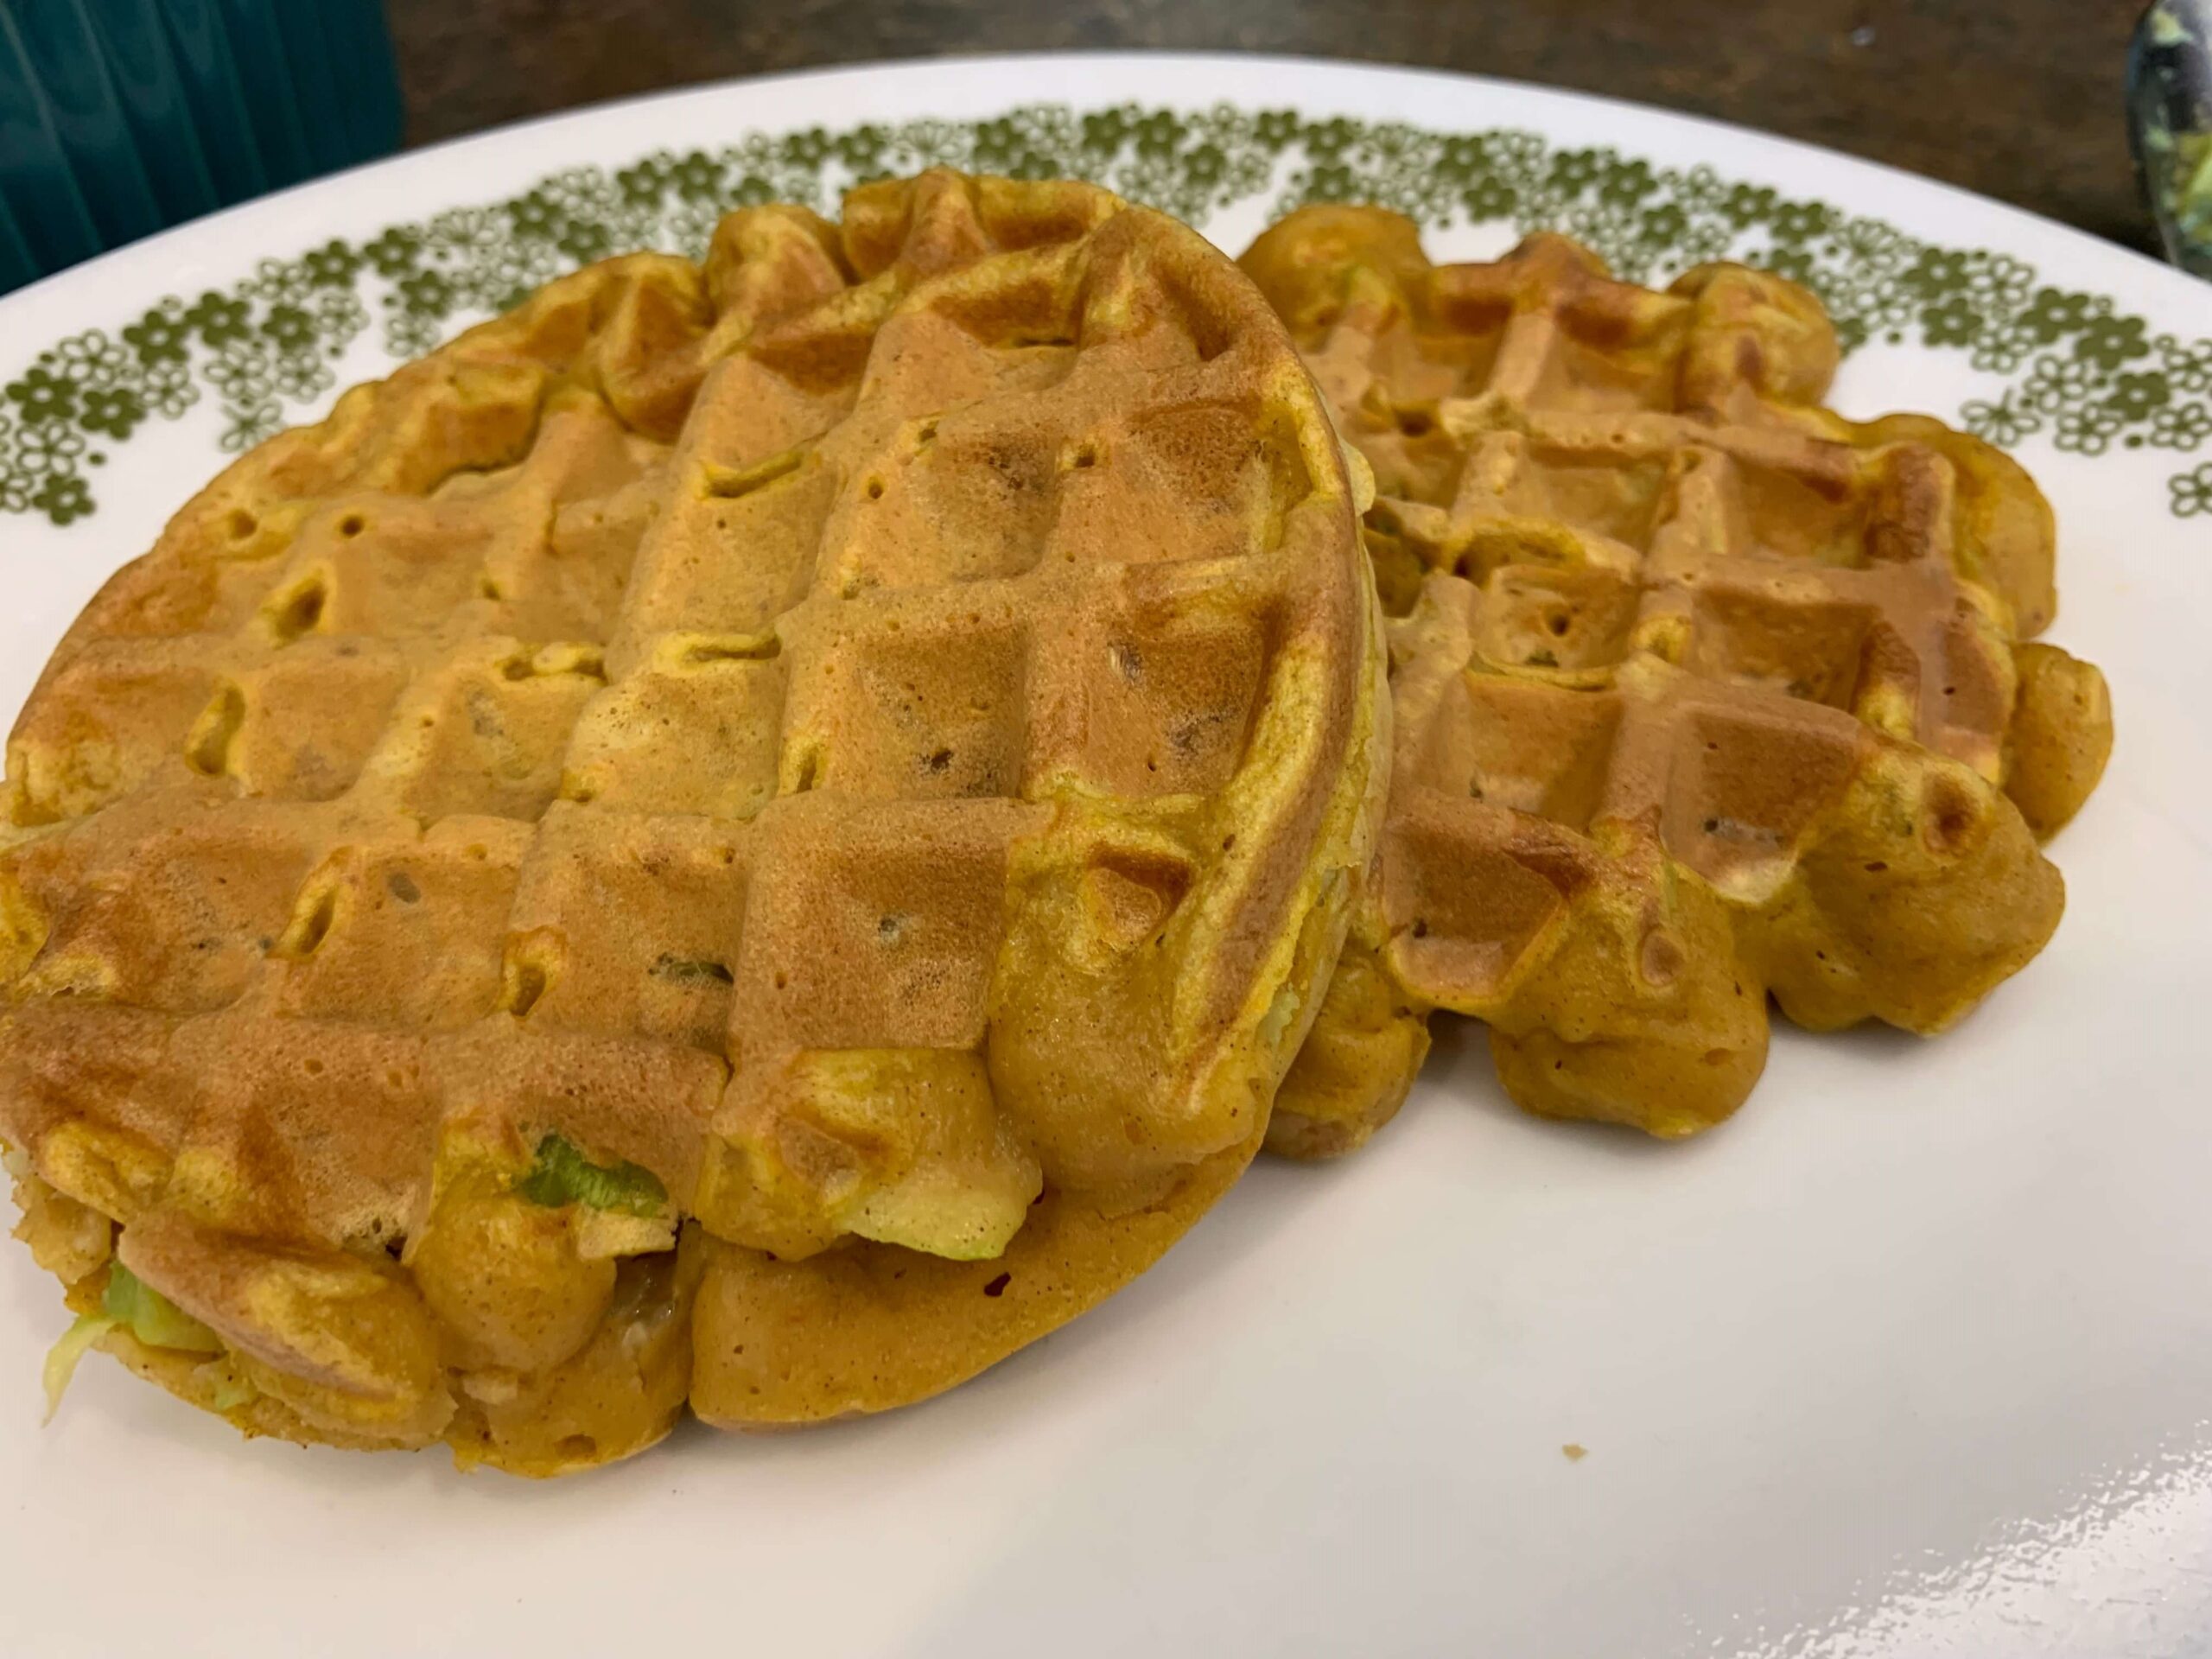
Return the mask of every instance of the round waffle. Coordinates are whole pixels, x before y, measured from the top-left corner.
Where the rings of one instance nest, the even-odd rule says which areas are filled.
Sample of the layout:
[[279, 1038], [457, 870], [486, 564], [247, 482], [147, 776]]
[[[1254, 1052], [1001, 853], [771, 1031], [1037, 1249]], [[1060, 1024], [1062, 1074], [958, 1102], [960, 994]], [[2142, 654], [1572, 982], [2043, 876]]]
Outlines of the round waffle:
[[1389, 812], [1373, 883], [1313, 1034], [1281, 1093], [1271, 1145], [1316, 1156], [1354, 1147], [1396, 1109], [1427, 1047], [1426, 1016], [1438, 1006], [1485, 1019], [1503, 1084], [1528, 1109], [1688, 1135], [1728, 1116], [1764, 1067], [1769, 995], [1798, 1024], [1825, 1031], [1871, 1017], [1921, 1033], [1943, 1030], [2040, 950], [2060, 918], [2063, 886], [2038, 849], [2094, 787], [2112, 742], [2108, 697], [2098, 671], [2031, 638], [2054, 613], [2052, 517], [2028, 476], [1987, 445], [1918, 416], [1853, 424], [1820, 407], [1839, 353], [1818, 301], [1786, 280], [1738, 266], [1700, 267], [1660, 294], [1613, 280], [1587, 250], [1540, 234], [1497, 264], [1432, 266], [1409, 220], [1376, 208], [1304, 208], [1262, 234], [1242, 260], [1293, 328], [1342, 429], [1375, 474], [1364, 531], [1389, 624], [1395, 731]]
[[637, 1452], [692, 1407], [725, 1425], [797, 1422], [901, 1404], [957, 1382], [1097, 1301], [1154, 1260], [1243, 1170], [1337, 950], [1378, 817], [1388, 711], [1376, 613], [1340, 448], [1287, 335], [1247, 280], [1187, 229], [1092, 188], [933, 175], [856, 190], [838, 227], [796, 207], [747, 208], [721, 224], [705, 264], [643, 255], [590, 267], [239, 461], [97, 595], [54, 655], [12, 734], [0, 888], [0, 1114], [34, 1251], [67, 1281], [86, 1339], [247, 1431], [361, 1446], [449, 1442], [460, 1460], [550, 1474]]

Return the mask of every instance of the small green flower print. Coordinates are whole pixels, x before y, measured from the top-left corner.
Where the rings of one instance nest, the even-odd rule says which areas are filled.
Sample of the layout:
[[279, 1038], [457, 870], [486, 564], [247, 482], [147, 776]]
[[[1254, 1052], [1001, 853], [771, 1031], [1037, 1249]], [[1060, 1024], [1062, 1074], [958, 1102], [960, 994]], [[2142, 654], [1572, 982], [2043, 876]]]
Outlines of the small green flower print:
[[2009, 395], [1995, 403], [1978, 400], [1967, 403], [1962, 411], [1963, 423], [1969, 432], [2002, 448], [2012, 446], [2040, 430], [2044, 423], [2042, 416]]
[[1721, 212], [1739, 228], [1770, 220], [1777, 201], [1777, 194], [1771, 188], [1737, 185], [1727, 191], [1720, 204]]
[[272, 364], [268, 383], [286, 399], [302, 404], [335, 385], [335, 378], [323, 362], [310, 355], [279, 355]]
[[606, 257], [613, 251], [612, 238], [606, 225], [588, 219], [566, 221], [555, 242], [556, 246], [571, 264], [580, 266]]
[[[1719, 174], [1507, 129], [1456, 132], [1224, 105], [1197, 111], [1126, 105], [1087, 110], [1036, 104], [975, 121], [928, 119], [750, 136], [718, 149], [640, 155], [614, 167], [567, 167], [511, 197], [253, 262], [227, 286], [168, 298], [107, 331], [88, 330], [0, 366], [0, 509], [70, 524], [94, 511], [93, 470], [153, 420], [175, 420], [207, 394], [219, 403], [216, 442], [235, 452], [307, 416], [334, 385], [348, 347], [377, 320], [381, 346], [398, 357], [421, 353], [568, 269], [645, 246], [702, 254], [717, 218], [736, 207], [788, 200], [830, 211], [849, 184], [941, 164], [1026, 177], [1081, 176], [1194, 220], [1240, 203], [1277, 214], [1307, 200], [1371, 201], [1408, 214], [1431, 230], [1465, 223], [1564, 231], [1586, 240], [1623, 276], [1656, 283], [1707, 259], [1745, 258], [1803, 284], [1821, 298], [1847, 352], [1872, 340], [1957, 352], [1998, 384], [1957, 412], [1967, 429], [2004, 447], [2036, 441], [2087, 455], [2120, 447], [2184, 454], [2212, 442], [2212, 341], [2158, 334], [2106, 297], [2054, 287], [2012, 255], [1924, 243], [1887, 223]], [[2170, 480], [2172, 510], [2191, 518], [2212, 512], [2212, 461]]]
[[1307, 176], [1307, 198], [1319, 201], [1342, 201], [1353, 199], [1357, 194], [1359, 182], [1357, 175], [1350, 167], [1339, 163], [1329, 162], [1316, 165]]
[[2102, 375], [2094, 362], [2081, 358], [2066, 358], [2047, 355], [2034, 362], [2022, 394], [2037, 407], [2047, 412], [2054, 412], [2083, 402], [2101, 385]]
[[[1340, 154], [1363, 135], [1364, 130], [1361, 124], [1339, 118], [1324, 121], [1307, 127], [1303, 136], [1306, 148], [1310, 155], [1332, 156]], [[1173, 117], [1154, 118], [1172, 123]]]
[[412, 358], [431, 350], [443, 338], [442, 319], [434, 314], [423, 314], [400, 309], [387, 320], [383, 336], [386, 347], [394, 358]]
[[1458, 182], [1462, 182], [1486, 173], [1489, 168], [1488, 146], [1478, 136], [1446, 139], [1440, 148], [1436, 159], [1437, 170], [1442, 175]]
[[1931, 300], [1963, 295], [1967, 288], [1969, 257], [1966, 252], [1929, 248], [1922, 250], [1913, 264], [1901, 275], [1900, 280], [1908, 290]]
[[2143, 423], [2171, 400], [2171, 388], [2164, 374], [2157, 372], [2124, 372], [2116, 376], [2107, 404], [2125, 423]]
[[218, 444], [225, 452], [234, 454], [246, 450], [272, 436], [282, 427], [281, 406], [274, 397], [262, 399], [250, 405], [226, 410], [227, 420]]
[[2066, 335], [2079, 333], [2099, 314], [2100, 302], [2092, 296], [2063, 292], [2047, 288], [2039, 289], [2019, 318], [2020, 325], [2037, 344], [2049, 346]]
[[2066, 410], [2057, 416], [2053, 424], [2054, 443], [2060, 450], [2093, 455], [2103, 453], [2123, 423], [2122, 417], [2105, 405], [2091, 405]]
[[1656, 256], [1683, 243], [1689, 229], [1688, 217], [1685, 209], [1676, 203], [1668, 202], [1648, 209], [1642, 214], [1638, 227], [1638, 241]]
[[614, 175], [619, 193], [626, 202], [639, 207], [652, 207], [658, 204], [665, 189], [668, 171], [661, 159], [650, 157], [630, 167], [620, 169]]
[[2008, 255], [1978, 251], [1967, 256], [1967, 288], [1982, 304], [1992, 306], [2016, 306], [2025, 298], [2033, 272], [2025, 263]]
[[1129, 124], [1128, 113], [1120, 110], [1107, 110], [1084, 115], [1080, 122], [1081, 142], [1085, 150], [1097, 156], [1110, 156], [1120, 149], [1127, 139]]
[[202, 370], [207, 379], [232, 404], [257, 401], [264, 396], [270, 383], [270, 369], [267, 353], [254, 344], [232, 345]]
[[1179, 118], [1166, 111], [1141, 118], [1134, 124], [1133, 132], [1136, 153], [1140, 156], [1156, 159], [1173, 154], [1182, 137], [1183, 124]]
[[1892, 272], [1909, 261], [1918, 247], [1893, 226], [1864, 217], [1844, 224], [1835, 236], [1840, 251], [1849, 261], [1845, 269], [1853, 279], [1861, 280], [1871, 275]]
[[543, 193], [534, 192], [506, 204], [505, 210], [512, 233], [518, 238], [526, 239], [552, 239], [563, 226], [564, 216], [558, 207]]
[[129, 367], [130, 355], [124, 346], [97, 329], [62, 340], [52, 353], [59, 372], [81, 386], [109, 386]]
[[71, 474], [52, 474], [29, 497], [29, 505], [44, 513], [55, 525], [64, 526], [91, 513], [95, 508], [88, 486], [81, 478]]
[[362, 252], [380, 276], [395, 279], [411, 269], [421, 256], [423, 240], [420, 232], [404, 227], [389, 228], [363, 246]]
[[1204, 144], [1193, 148], [1184, 158], [1185, 175], [1193, 184], [1206, 189], [1219, 182], [1228, 171], [1228, 156], [1217, 146]]
[[260, 332], [281, 351], [296, 353], [310, 349], [315, 342], [319, 331], [316, 318], [305, 309], [290, 304], [271, 307], [260, 323]]
[[2169, 335], [2158, 337], [2153, 346], [2171, 384], [2178, 390], [2187, 394], [2201, 394], [2212, 391], [2212, 340], [2202, 340], [2185, 344]]
[[2006, 375], [2013, 374], [2037, 349], [2037, 341], [2016, 316], [1985, 325], [1974, 341], [1970, 356], [1971, 365], [1979, 370]]
[[[191, 368], [186, 362], [163, 362], [144, 365], [126, 386], [116, 389], [135, 391], [149, 412], [166, 419], [174, 419], [195, 403], [200, 395]], [[0, 455], [4, 455], [4, 442], [0, 442]]]
[[1519, 205], [1519, 193], [1510, 182], [1497, 175], [1486, 175], [1479, 178], [1462, 193], [1460, 200], [1467, 217], [1475, 221], [1505, 219], [1514, 216]]
[[454, 296], [453, 285], [445, 275], [436, 270], [417, 270], [403, 278], [397, 286], [397, 296], [406, 310], [416, 315], [442, 317], [452, 308]]
[[976, 130], [974, 155], [978, 166], [991, 171], [1003, 171], [1008, 160], [1022, 153], [1024, 147], [1020, 132], [1011, 121], [1001, 120], [981, 123]]
[[126, 387], [92, 388], [85, 392], [78, 418], [84, 429], [107, 436], [118, 442], [126, 440], [148, 412], [145, 402], [138, 391]]
[[887, 139], [884, 130], [871, 124], [864, 124], [832, 139], [832, 153], [841, 164], [857, 175], [868, 176], [874, 170]]
[[1575, 150], [1563, 153], [1554, 157], [1548, 171], [1548, 183], [1569, 198], [1580, 194], [1605, 173], [1608, 161], [1604, 153], [1593, 150]]
[[1657, 185], [1651, 167], [1648, 162], [1637, 161], [1612, 164], [1602, 172], [1599, 190], [1600, 200], [1612, 206], [1625, 207], [1639, 202], [1650, 194]]
[[2197, 448], [2208, 435], [2212, 435], [2212, 410], [2199, 401], [2162, 406], [2152, 416], [2146, 441], [2154, 447], [2187, 451]]
[[2169, 482], [2171, 510], [2177, 517], [2192, 518], [2212, 512], [2212, 462], [2206, 462], [2190, 471], [2175, 475]]
[[818, 169], [833, 152], [833, 140], [821, 129], [811, 129], [788, 136], [784, 143], [785, 159], [791, 165], [813, 169]]
[[21, 379], [6, 384], [3, 395], [16, 407], [19, 418], [28, 428], [52, 422], [67, 422], [74, 416], [78, 411], [79, 389], [74, 382], [54, 374], [47, 368], [35, 366], [27, 371]]
[[1920, 312], [1921, 327], [1928, 344], [1938, 346], [1964, 346], [1971, 343], [1984, 326], [1984, 315], [1963, 292], [1954, 291], [1937, 303], [1928, 306]]
[[244, 299], [208, 292], [184, 313], [184, 321], [207, 346], [219, 349], [247, 335], [251, 328], [251, 308]]
[[168, 306], [149, 310], [139, 321], [124, 326], [120, 332], [142, 364], [184, 363], [189, 356], [191, 329], [173, 302]]
[[2117, 368], [2122, 362], [2149, 354], [2152, 348], [2144, 337], [2145, 324], [2140, 317], [2097, 316], [2086, 324], [2074, 343], [2076, 355], [2107, 370]]
[[1801, 244], [1828, 231], [1834, 224], [1836, 216], [1832, 209], [1817, 203], [1789, 202], [1774, 208], [1770, 222], [1770, 232], [1778, 244]]
[[721, 182], [722, 168], [715, 159], [700, 152], [692, 152], [679, 158], [668, 168], [667, 182], [680, 199], [696, 201], [711, 200], [716, 195]]
[[364, 260], [343, 240], [333, 240], [321, 248], [309, 251], [301, 257], [302, 273], [310, 285], [321, 288], [350, 288]]
[[72, 472], [87, 448], [86, 437], [72, 426], [56, 420], [26, 428], [16, 435], [16, 461], [27, 474], [49, 474]]

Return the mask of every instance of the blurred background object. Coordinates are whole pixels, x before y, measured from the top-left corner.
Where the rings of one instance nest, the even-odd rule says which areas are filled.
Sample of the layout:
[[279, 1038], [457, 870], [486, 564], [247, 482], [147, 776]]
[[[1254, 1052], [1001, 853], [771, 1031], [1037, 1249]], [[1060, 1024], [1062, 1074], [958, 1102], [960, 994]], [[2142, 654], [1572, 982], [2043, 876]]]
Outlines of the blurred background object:
[[400, 141], [403, 109], [379, 0], [0, 0], [0, 291], [213, 208], [391, 151]]
[[2202, 0], [2154, 0], [2143, 16], [2131, 46], [2127, 70], [2130, 127], [2145, 195], [2168, 258], [2198, 276], [2212, 276], [2212, 55], [2208, 55], [2208, 40], [2212, 38], [2212, 12]]
[[[1965, 187], [2147, 251], [2157, 244], [2129, 167], [2123, 86], [2129, 35], [2144, 0], [388, 0], [415, 143], [601, 99], [727, 77], [876, 60], [1024, 50], [1154, 48], [1281, 52], [1454, 70], [1594, 92], [1726, 120], [1841, 149]], [[1222, 87], [1243, 104], [1267, 98], [1262, 80]]]

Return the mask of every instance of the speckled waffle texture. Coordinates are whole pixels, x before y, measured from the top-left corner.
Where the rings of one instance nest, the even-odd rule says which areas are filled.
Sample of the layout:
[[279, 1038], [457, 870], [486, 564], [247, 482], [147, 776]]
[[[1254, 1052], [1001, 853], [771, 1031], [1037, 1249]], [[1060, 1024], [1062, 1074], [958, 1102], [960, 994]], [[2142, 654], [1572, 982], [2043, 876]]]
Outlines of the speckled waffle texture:
[[629, 1454], [661, 1437], [685, 1405], [723, 1425], [798, 1422], [893, 1406], [953, 1384], [1085, 1308], [1148, 1265], [1243, 1170], [1338, 945], [1378, 820], [1387, 715], [1377, 619], [1340, 448], [1287, 334], [1246, 279], [1187, 229], [1090, 188], [936, 175], [855, 191], [840, 227], [794, 207], [747, 208], [721, 223], [705, 264], [642, 255], [589, 268], [241, 460], [96, 597], [56, 652], [14, 731], [0, 875], [0, 1136], [13, 1147], [28, 1239], [89, 1313], [118, 1261], [211, 1332], [212, 1353], [150, 1346], [130, 1326], [101, 1339], [131, 1366], [250, 1431], [353, 1446], [451, 1444], [460, 1459], [543, 1475]]
[[1872, 1017], [1922, 1033], [1948, 1027], [2047, 942], [2063, 907], [2061, 877], [2038, 849], [2094, 787], [2112, 740], [2101, 675], [2032, 637], [2054, 613], [2052, 518], [2027, 475], [1985, 444], [1917, 416], [1853, 424], [1819, 407], [1838, 360], [1834, 334], [1809, 293], [1744, 267], [1703, 266], [1658, 293], [1611, 280], [1594, 256], [1560, 237], [1535, 236], [1497, 264], [1433, 266], [1408, 220], [1374, 208], [1303, 209], [1264, 233], [1243, 260], [1296, 335], [1341, 427], [1376, 479], [1364, 529], [1389, 623], [1395, 742], [1388, 823], [1368, 896], [1314, 1033], [1283, 1090], [1270, 1144], [1306, 1156], [1355, 1147], [1396, 1109], [1425, 1051], [1431, 1008], [1481, 1016], [1506, 1090], [1535, 1113], [1613, 1120], [1678, 1136], [1724, 1120], [1750, 1093], [1765, 1062], [1770, 995], [1798, 1024], [1825, 1031]]

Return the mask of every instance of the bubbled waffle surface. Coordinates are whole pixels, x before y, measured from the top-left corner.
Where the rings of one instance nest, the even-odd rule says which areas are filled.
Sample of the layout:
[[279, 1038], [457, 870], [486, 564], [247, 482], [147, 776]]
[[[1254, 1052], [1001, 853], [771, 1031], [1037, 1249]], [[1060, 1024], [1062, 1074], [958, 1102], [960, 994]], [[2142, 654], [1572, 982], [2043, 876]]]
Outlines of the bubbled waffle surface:
[[[802, 1421], [897, 1404], [956, 1382], [1113, 1290], [1172, 1242], [1244, 1166], [1337, 947], [1380, 802], [1380, 647], [1340, 450], [1286, 332], [1236, 268], [1179, 226], [1094, 189], [933, 175], [855, 191], [841, 228], [793, 207], [745, 209], [722, 222], [705, 265], [644, 255], [589, 268], [242, 460], [95, 598], [48, 665], [10, 742], [8, 844], [0, 855], [0, 1135], [29, 1156], [35, 1244], [89, 1308], [115, 1254], [221, 1338], [213, 1359], [105, 1338], [134, 1367], [252, 1430], [359, 1445], [449, 1440], [461, 1455], [537, 1474], [604, 1460], [657, 1440], [684, 1403], [723, 1423]], [[617, 1185], [583, 1201], [534, 1186], [551, 1156]]]
[[1594, 256], [1560, 237], [1535, 236], [1497, 264], [1433, 266], [1408, 220], [1373, 208], [1302, 209], [1264, 234], [1242, 261], [1292, 327], [1344, 434], [1372, 467], [1376, 496], [1364, 526], [1389, 623], [1395, 732], [1390, 808], [1372, 898], [1277, 1114], [1276, 1144], [1307, 1154], [1344, 1150], [1394, 1111], [1426, 1047], [1425, 1014], [1438, 1006], [1483, 1017], [1507, 1091], [1535, 1112], [1624, 1121], [1669, 1136], [1709, 1126], [1741, 1103], [1764, 1064], [1770, 995], [1797, 1022], [1822, 1030], [1873, 1017], [1917, 1033], [1940, 1032], [2039, 950], [2059, 920], [2063, 887], [2037, 843], [2075, 810], [2101, 772], [2112, 731], [2102, 677], [2051, 646], [2021, 644], [2053, 614], [2051, 517], [2027, 476], [1980, 442], [1916, 416], [1853, 425], [1819, 407], [1839, 353], [1818, 302], [1784, 280], [1737, 266], [1701, 267], [1662, 294], [1611, 280]]

